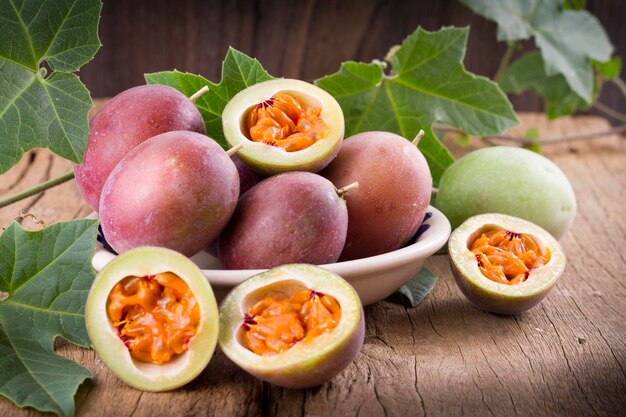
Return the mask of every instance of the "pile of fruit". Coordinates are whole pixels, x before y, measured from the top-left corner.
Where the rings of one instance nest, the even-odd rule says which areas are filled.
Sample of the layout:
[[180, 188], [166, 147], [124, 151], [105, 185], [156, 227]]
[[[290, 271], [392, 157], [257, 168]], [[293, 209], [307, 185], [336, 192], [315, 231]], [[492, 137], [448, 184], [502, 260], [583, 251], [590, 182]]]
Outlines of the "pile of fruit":
[[[131, 88], [112, 99], [91, 119], [89, 144], [82, 164], [75, 167], [76, 180], [86, 201], [98, 214], [107, 244], [121, 254], [96, 277], [86, 307], [86, 319], [91, 341], [105, 363], [125, 382], [144, 390], [169, 390], [190, 381], [206, 367], [218, 342], [227, 356], [253, 375], [285, 387], [307, 387], [321, 384], [349, 365], [359, 351], [364, 339], [364, 317], [358, 294], [341, 277], [314, 266], [384, 254], [405, 246], [419, 229], [432, 194], [432, 181], [428, 164], [416, 145], [423, 132], [412, 142], [389, 132], [364, 132], [344, 140], [344, 119], [340, 106], [328, 92], [302, 81], [279, 79], [257, 83], [234, 96], [222, 113], [223, 132], [231, 148], [227, 151], [207, 136], [203, 119], [192, 100], [171, 87], [152, 85]], [[450, 262], [460, 290], [477, 306], [491, 312], [510, 314], [526, 310], [540, 301], [554, 284], [566, 264], [558, 240], [569, 228], [575, 213], [575, 199], [567, 178], [547, 159], [526, 150], [500, 147], [477, 151], [456, 162], [443, 174], [435, 203], [457, 228], [449, 241]], [[226, 269], [270, 269], [236, 287], [218, 308], [210, 285], [195, 264], [187, 258], [203, 250], [215, 253]]]
[[[433, 189], [428, 163], [414, 143], [388, 132], [363, 133], [344, 140], [344, 118], [338, 102], [324, 90], [302, 81], [279, 79], [255, 84], [236, 95], [222, 112], [224, 133], [231, 147], [227, 152], [207, 135], [202, 117], [192, 100], [171, 87], [152, 85], [133, 87], [110, 100], [91, 120], [89, 144], [82, 164], [75, 167], [77, 184], [84, 198], [99, 215], [102, 232], [108, 244], [120, 255], [96, 277], [86, 308], [86, 318], [91, 341], [105, 363], [125, 382], [145, 390], [163, 390], [181, 386], [203, 370], [209, 361], [218, 338], [223, 351], [235, 362], [259, 378], [287, 387], [317, 386], [344, 369], [357, 354], [364, 340], [364, 317], [357, 293], [341, 277], [313, 266], [387, 253], [405, 245], [414, 236], [423, 219]], [[227, 269], [271, 269], [237, 287], [223, 302], [218, 324], [218, 309], [210, 285], [188, 257], [204, 250], [215, 253]]]

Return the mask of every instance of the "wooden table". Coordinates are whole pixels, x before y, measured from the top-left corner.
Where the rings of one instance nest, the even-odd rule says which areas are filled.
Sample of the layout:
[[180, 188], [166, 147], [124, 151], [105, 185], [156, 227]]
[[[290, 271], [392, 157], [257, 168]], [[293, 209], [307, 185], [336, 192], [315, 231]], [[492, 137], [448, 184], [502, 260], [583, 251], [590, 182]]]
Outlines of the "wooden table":
[[[316, 389], [290, 390], [275, 387], [251, 378], [217, 351], [205, 372], [188, 386], [169, 393], [154, 394], [131, 389], [116, 379], [98, 359], [95, 353], [59, 342], [59, 352], [92, 370], [96, 379], [82, 386], [77, 397], [77, 416], [159, 416], [163, 415], [274, 416], [443, 416], [466, 415], [607, 416], [626, 415], [626, 208], [626, 155], [623, 137], [615, 136], [544, 147], [544, 153], [555, 161], [569, 177], [578, 198], [578, 213], [572, 229], [561, 241], [568, 258], [567, 269], [550, 295], [538, 307], [517, 316], [498, 316], [474, 309], [455, 286], [446, 256], [433, 256], [426, 265], [440, 277], [436, 287], [421, 305], [410, 309], [386, 300], [366, 308], [367, 332], [364, 347], [354, 363], [332, 381]], [[7, 225], [20, 210], [26, 210], [49, 223], [82, 217], [90, 213], [72, 181], [55, 189], [0, 210], [0, 225]], [[0, 178], [0, 197], [64, 173], [71, 165], [41, 150], [28, 154], [20, 164]], [[565, 118], [550, 124], [539, 114], [522, 114], [522, 125], [511, 132], [520, 136], [528, 126], [537, 127], [543, 138], [608, 129], [607, 121], [594, 117]], [[0, 398], [0, 416], [37, 415], [32, 411], [21, 410]], [[468, 149], [453, 149], [457, 155]], [[25, 226], [37, 227], [27, 220]]]

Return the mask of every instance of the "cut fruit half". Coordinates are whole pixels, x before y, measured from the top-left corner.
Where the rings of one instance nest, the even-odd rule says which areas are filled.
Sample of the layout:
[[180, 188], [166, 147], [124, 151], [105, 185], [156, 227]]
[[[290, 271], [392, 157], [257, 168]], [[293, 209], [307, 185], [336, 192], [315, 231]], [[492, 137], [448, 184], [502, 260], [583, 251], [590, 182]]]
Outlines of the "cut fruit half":
[[277, 79], [256, 84], [244, 89], [232, 98], [225, 108], [222, 114], [224, 134], [231, 147], [243, 144], [237, 155], [260, 174], [269, 175], [290, 171], [302, 171], [317, 172], [326, 166], [338, 152], [344, 133], [344, 119], [342, 111], [338, 103], [329, 93], [314, 85], [303, 81], [290, 79]]
[[198, 267], [186, 257], [172, 250], [153, 247], [143, 247], [128, 251], [114, 259], [97, 275], [88, 296], [85, 313], [87, 328], [93, 346], [100, 358], [114, 374], [131, 386], [146, 391], [162, 391], [174, 389], [189, 382], [202, 372], [211, 359], [217, 341], [218, 329], [218, 313], [217, 304], [210, 285]]
[[305, 264], [290, 264], [274, 268], [249, 279], [234, 289], [223, 302], [220, 309], [220, 329], [219, 344], [224, 353], [239, 366], [258, 378], [283, 387], [298, 388], [317, 386], [331, 379], [351, 363], [361, 348], [364, 338], [364, 317], [360, 300], [354, 289], [338, 275], [314, 266]]
[[491, 213], [478, 215], [468, 219], [453, 232], [448, 243], [450, 261], [456, 282], [461, 290], [474, 305], [483, 310], [501, 314], [515, 314], [529, 309], [541, 301], [555, 284], [565, 268], [566, 260], [564, 253], [556, 239], [544, 229], [528, 221], [508, 215]]

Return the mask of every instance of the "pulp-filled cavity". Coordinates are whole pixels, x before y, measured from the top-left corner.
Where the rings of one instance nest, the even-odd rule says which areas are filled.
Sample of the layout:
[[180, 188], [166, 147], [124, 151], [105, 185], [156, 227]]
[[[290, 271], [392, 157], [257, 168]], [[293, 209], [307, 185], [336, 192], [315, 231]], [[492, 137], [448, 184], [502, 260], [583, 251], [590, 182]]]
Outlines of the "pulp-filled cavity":
[[512, 285], [521, 283], [527, 280], [532, 270], [550, 262], [551, 254], [549, 249], [542, 247], [529, 235], [508, 230], [492, 230], [481, 233], [479, 237], [472, 242], [469, 248], [475, 255], [479, 268], [483, 275], [493, 281], [504, 284]]
[[246, 136], [253, 141], [260, 142], [283, 149], [288, 152], [293, 152], [305, 149], [327, 136], [329, 132], [329, 127], [321, 117], [322, 107], [304, 105], [300, 99], [292, 94], [281, 92], [258, 104], [248, 112], [245, 125]]
[[272, 356], [288, 350], [297, 343], [304, 343], [311, 340], [324, 333], [331, 332], [338, 324], [341, 318], [341, 308], [337, 300], [332, 296], [308, 289], [304, 289], [287, 298], [281, 299], [266, 297], [252, 306], [245, 315], [242, 327], [242, 341], [244, 346], [256, 354], [263, 356]]
[[117, 330], [120, 338], [125, 344], [133, 358], [139, 361], [161, 365], [170, 361], [187, 350], [191, 340], [197, 332], [200, 320], [200, 310], [196, 299], [185, 280], [170, 272], [141, 277], [133, 276], [126, 277], [115, 285], [109, 295], [107, 305], [108, 318]]

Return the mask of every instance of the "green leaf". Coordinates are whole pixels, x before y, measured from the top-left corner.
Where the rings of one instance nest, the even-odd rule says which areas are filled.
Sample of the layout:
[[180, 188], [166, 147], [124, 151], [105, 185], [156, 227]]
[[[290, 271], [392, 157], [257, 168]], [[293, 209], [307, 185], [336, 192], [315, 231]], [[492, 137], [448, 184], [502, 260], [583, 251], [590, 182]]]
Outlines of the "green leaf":
[[97, 232], [97, 220], [76, 220], [71, 222], [54, 224], [39, 232], [27, 232], [18, 223], [12, 223], [0, 237], [0, 327], [0, 394], [22, 407], [29, 406], [41, 411], [49, 411], [61, 416], [71, 416], [74, 411], [74, 396], [79, 385], [86, 379], [92, 376], [88, 370], [71, 361], [54, 354], [53, 343], [55, 337], [60, 336], [75, 344], [86, 347], [90, 345], [84, 322], [84, 306], [94, 275], [91, 263]]
[[169, 71], [145, 74], [145, 79], [148, 84], [160, 84], [170, 86], [177, 89], [186, 95], [190, 96], [205, 86], [209, 86], [209, 92], [201, 96], [195, 103], [204, 118], [208, 135], [226, 149], [229, 148], [223, 133], [221, 116], [224, 108], [230, 99], [241, 90], [259, 82], [274, 79], [263, 68], [257, 60], [249, 57], [233, 48], [229, 48], [222, 67], [222, 79], [219, 84], [215, 84], [200, 75], [193, 74], [176, 71]]
[[422, 128], [427, 133], [418, 145], [427, 159], [436, 185], [443, 171], [454, 161], [448, 151], [432, 133], [432, 123], [439, 122], [453, 126], [473, 135], [484, 135], [495, 134], [518, 123], [509, 101], [496, 84], [483, 77], [478, 77], [466, 71], [461, 63], [466, 50], [468, 29], [446, 28], [436, 32], [428, 32], [420, 28], [409, 36], [391, 57], [391, 74], [385, 75], [383, 63], [370, 63], [344, 62], [338, 72], [317, 80], [316, 84], [331, 93], [339, 102], [343, 110], [346, 122], [346, 136], [369, 130], [384, 130], [397, 133], [412, 140]]
[[[92, 58], [100, 45], [97, 33], [101, 5], [100, 0], [58, 0], [52, 1], [30, 0], [0, 0], [0, 173], [5, 172], [19, 160], [24, 152], [34, 148], [44, 147], [78, 164], [82, 159], [88, 139], [88, 112], [92, 106], [89, 92], [74, 73]], [[52, 71], [46, 78], [44, 61]]]
[[524, 137], [533, 143], [524, 146], [524, 148], [540, 154], [541, 154], [541, 145], [539, 139], [539, 130], [535, 127], [530, 127], [524, 132]]
[[551, 76], [546, 75], [542, 58], [538, 52], [529, 52], [518, 59], [507, 69], [500, 83], [501, 88], [506, 92], [519, 94], [525, 91], [530, 91], [540, 95], [544, 98], [545, 110], [549, 119], [553, 119], [573, 113], [579, 109], [585, 109], [590, 106], [572, 90], [563, 76], [559, 74]]
[[498, 25], [497, 38], [502, 41], [512, 41], [534, 37], [543, 58], [547, 76], [562, 74], [572, 89], [589, 104], [592, 100], [594, 85], [591, 59], [603, 62], [610, 58], [613, 48], [604, 29], [596, 18], [585, 10], [561, 10], [562, 0], [462, 0], [460, 1], [477, 13], [488, 19], [495, 21]]
[[414, 307], [420, 304], [427, 295], [429, 294], [436, 284], [437, 278], [431, 271], [426, 268], [422, 268], [408, 283], [400, 288], [397, 292], [403, 300], [407, 307]]
[[594, 68], [601, 74], [603, 78], [608, 80], [612, 80], [619, 77], [622, 69], [622, 61], [620, 57], [615, 57], [605, 62], [601, 62], [595, 61], [593, 63]]
[[563, 3], [563, 8], [566, 10], [581, 10], [585, 9], [586, 5], [586, 0], [565, 0]]

